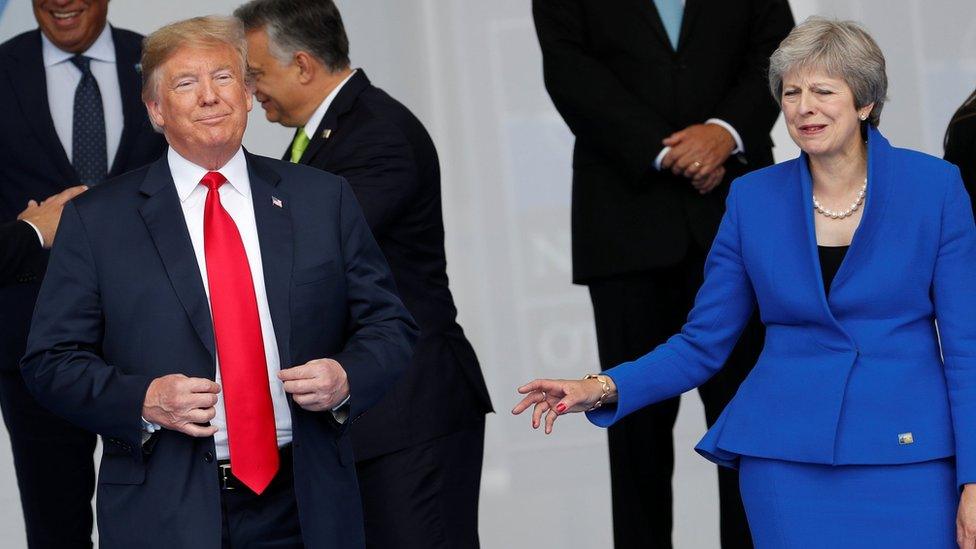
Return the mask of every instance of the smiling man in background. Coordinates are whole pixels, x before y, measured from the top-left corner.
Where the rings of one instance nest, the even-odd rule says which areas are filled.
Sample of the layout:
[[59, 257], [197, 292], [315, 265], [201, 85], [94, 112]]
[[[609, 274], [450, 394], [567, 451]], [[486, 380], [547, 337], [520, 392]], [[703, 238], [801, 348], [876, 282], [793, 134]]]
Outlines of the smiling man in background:
[[[152, 130], [141, 102], [141, 84], [138, 72], [142, 35], [107, 25], [108, 0], [33, 0], [33, 12], [39, 28], [15, 37], [0, 46], [0, 103], [5, 109], [0, 121], [0, 224], [13, 222], [31, 199], [38, 202], [73, 187], [98, 185], [103, 179], [135, 169], [158, 157], [166, 143]], [[95, 480], [93, 458], [96, 436], [56, 417], [38, 405], [27, 392], [17, 367], [24, 350], [30, 318], [47, 260], [47, 251], [39, 251], [28, 272], [0, 291], [0, 308], [3, 312], [0, 333], [0, 406], [11, 443], [29, 545], [33, 549], [78, 549], [91, 547], [91, 501]], [[42, 231], [38, 241], [43, 248], [50, 246]]]

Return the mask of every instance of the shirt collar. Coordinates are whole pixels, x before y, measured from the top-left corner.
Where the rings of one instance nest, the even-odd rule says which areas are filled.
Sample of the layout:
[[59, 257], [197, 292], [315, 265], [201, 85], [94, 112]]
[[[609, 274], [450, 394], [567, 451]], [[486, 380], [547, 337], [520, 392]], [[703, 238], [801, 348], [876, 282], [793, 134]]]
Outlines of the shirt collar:
[[311, 140], [334, 99], [342, 88], [359, 69], [354, 69], [350, 74], [335, 87], [323, 101], [303, 127], [307, 137]]
[[[82, 54], [95, 60], [111, 63], [116, 63], [116, 54], [110, 25], [106, 24], [101, 33], [93, 44]], [[77, 54], [64, 51], [55, 46], [41, 31], [42, 43], [42, 54], [45, 67], [50, 67], [69, 60]]]
[[[171, 147], [167, 151], [167, 159], [180, 201], [184, 203], [199, 186], [204, 175], [210, 171], [193, 163], [182, 156]], [[229, 185], [246, 198], [250, 198], [250, 190], [247, 163], [242, 147], [237, 152], [224, 166], [217, 170], [227, 179]]]

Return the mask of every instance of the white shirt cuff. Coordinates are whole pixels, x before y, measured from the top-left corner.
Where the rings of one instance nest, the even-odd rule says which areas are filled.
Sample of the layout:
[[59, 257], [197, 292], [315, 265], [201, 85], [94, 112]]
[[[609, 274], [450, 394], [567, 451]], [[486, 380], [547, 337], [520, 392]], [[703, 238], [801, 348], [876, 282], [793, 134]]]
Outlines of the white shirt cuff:
[[44, 246], [44, 240], [41, 231], [38, 229], [39, 228], [29, 221], [25, 220], [20, 220], [22, 221], [30, 226], [35, 232], [36, 233], [40, 243], [43, 248]]
[[340, 424], [344, 424], [348, 418], [349, 414], [348, 408], [345, 406], [348, 404], [351, 395], [347, 395], [347, 396], [341, 403], [336, 406], [332, 408], [331, 412], [335, 420]]
[[654, 161], [654, 167], [657, 171], [661, 171], [661, 164], [668, 153], [670, 152], [671, 148], [670, 146], [666, 146], [661, 150], [657, 156]]
[[719, 125], [730, 133], [735, 142], [736, 146], [731, 153], [732, 155], [742, 153], [744, 153], [744, 145], [739, 134], [730, 124], [723, 120], [716, 118], [713, 118], [706, 120], [705, 124], [712, 124]]

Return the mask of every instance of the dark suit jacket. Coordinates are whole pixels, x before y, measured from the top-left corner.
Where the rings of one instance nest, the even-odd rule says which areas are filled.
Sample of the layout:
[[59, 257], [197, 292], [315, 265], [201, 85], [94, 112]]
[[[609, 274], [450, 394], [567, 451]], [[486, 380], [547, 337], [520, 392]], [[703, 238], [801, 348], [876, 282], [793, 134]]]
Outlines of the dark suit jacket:
[[[40, 30], [34, 30], [15, 37], [0, 46], [0, 105], [5, 106], [0, 122], [0, 222], [13, 221], [31, 198], [39, 201], [80, 182], [58, 138], [50, 113], [43, 62]], [[126, 30], [112, 28], [112, 35], [115, 46], [120, 89], [123, 103], [124, 127], [118, 152], [110, 168], [109, 176], [115, 176], [144, 165], [158, 158], [166, 146], [163, 138], [152, 130], [141, 98], [141, 77], [136, 68], [140, 61], [142, 36]], [[0, 341], [0, 369], [14, 369], [23, 353], [32, 312], [48, 254], [44, 252], [36, 277], [29, 277], [25, 282], [0, 289], [0, 310], [4, 311]]]
[[0, 224], [0, 287], [35, 279], [40, 271], [43, 255], [43, 249], [36, 233], [32, 227], [25, 222], [14, 221]]
[[412, 366], [387, 397], [367, 413], [353, 429], [353, 441], [357, 460], [367, 459], [425, 441], [482, 420], [492, 406], [475, 353], [455, 319], [457, 314], [446, 274], [439, 168], [435, 146], [420, 121], [404, 106], [371, 83], [361, 68], [353, 75], [336, 96], [299, 162], [342, 176], [349, 181], [375, 237], [389, 263], [401, 297], [421, 328]]
[[959, 167], [967, 190], [973, 204], [973, 210], [976, 215], [976, 94], [972, 94], [957, 111], [950, 122], [946, 134], [944, 144], [945, 155], [944, 159], [951, 162]]
[[[141, 446], [141, 409], [150, 380], [172, 373], [215, 378], [214, 339], [208, 301], [165, 155], [160, 161], [92, 189], [67, 205], [38, 301], [22, 371], [29, 389], [42, 405], [82, 427], [103, 435], [106, 442], [98, 479], [97, 512], [101, 544], [107, 548], [219, 548], [221, 544], [220, 498], [212, 437], [197, 439], [164, 429], [146, 457]], [[379, 399], [408, 364], [417, 328], [396, 294], [391, 274], [347, 184], [340, 178], [315, 170], [248, 154], [247, 159], [269, 305], [282, 365], [297, 365], [322, 356], [336, 359], [347, 372], [351, 389], [350, 418], [356, 418]], [[362, 514], [349, 437], [329, 412], [309, 413], [290, 401], [293, 432], [295, 489], [305, 547], [363, 547]], [[283, 208], [273, 204], [272, 197], [282, 200]]]
[[573, 276], [577, 283], [674, 264], [683, 258], [692, 242], [708, 250], [722, 214], [729, 185], [723, 184], [702, 198], [686, 179], [655, 171], [653, 163], [665, 137], [690, 125], [718, 117], [732, 125], [744, 141], [745, 155], [726, 162], [727, 181], [749, 170], [772, 163], [770, 132], [779, 111], [769, 91], [766, 76], [769, 56], [794, 25], [787, 0], [686, 0], [678, 50], [674, 52], [652, 0], [533, 0], [533, 13], [543, 55], [545, 85], [556, 107], [576, 137], [572, 204]]

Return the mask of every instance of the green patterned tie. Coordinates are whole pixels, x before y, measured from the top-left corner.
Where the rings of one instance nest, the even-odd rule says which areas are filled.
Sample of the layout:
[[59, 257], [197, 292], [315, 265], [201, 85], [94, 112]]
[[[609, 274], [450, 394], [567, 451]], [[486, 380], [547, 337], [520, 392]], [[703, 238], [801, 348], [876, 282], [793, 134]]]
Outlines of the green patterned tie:
[[300, 160], [310, 141], [309, 138], [304, 130], [304, 126], [297, 128], [296, 133], [291, 145], [290, 161], [293, 163], [299, 163]]

